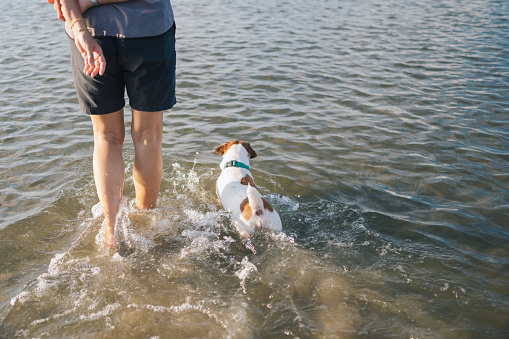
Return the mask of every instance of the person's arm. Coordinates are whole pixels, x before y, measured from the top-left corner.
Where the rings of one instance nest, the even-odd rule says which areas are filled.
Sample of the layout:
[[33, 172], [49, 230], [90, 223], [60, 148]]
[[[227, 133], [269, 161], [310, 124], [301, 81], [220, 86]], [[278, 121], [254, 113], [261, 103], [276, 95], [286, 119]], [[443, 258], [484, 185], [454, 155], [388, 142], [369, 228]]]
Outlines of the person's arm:
[[105, 73], [106, 63], [102, 49], [92, 36], [87, 26], [86, 22], [83, 18], [81, 10], [79, 6], [78, 0], [59, 0], [61, 6], [60, 10], [64, 19], [68, 22], [73, 33], [73, 38], [77, 47], [81, 53], [85, 63], [84, 73], [94, 78], [97, 74], [101, 75]]
[[[99, 74], [104, 74], [106, 63], [102, 50], [92, 37], [86, 23], [82, 15], [85, 11], [94, 6], [91, 0], [46, 0], [51, 4], [53, 4], [60, 20], [64, 21], [68, 21], [72, 31], [74, 40], [85, 61], [85, 67], [84, 72], [93, 77]], [[98, 5], [103, 5], [131, 1], [129, 0], [95, 0]]]
[[[88, 9], [97, 5], [103, 5], [123, 2], [132, 1], [130, 0], [96, 0], [96, 4], [93, 3], [92, 0], [78, 0], [78, 4], [82, 14]], [[63, 21], [67, 21], [66, 20], [62, 13], [61, 6], [61, 0], [46, 0], [51, 4], [53, 4], [55, 9], [57, 12], [58, 18]]]

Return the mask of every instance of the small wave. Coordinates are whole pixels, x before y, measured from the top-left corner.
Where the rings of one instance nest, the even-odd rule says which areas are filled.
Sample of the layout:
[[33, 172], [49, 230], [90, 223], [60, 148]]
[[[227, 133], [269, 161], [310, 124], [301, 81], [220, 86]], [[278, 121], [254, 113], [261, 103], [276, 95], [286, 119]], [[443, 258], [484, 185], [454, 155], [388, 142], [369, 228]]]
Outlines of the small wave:
[[246, 289], [245, 282], [246, 280], [252, 272], [256, 272], [257, 270], [256, 266], [253, 263], [249, 262], [249, 258], [245, 256], [242, 260], [240, 269], [236, 272], [235, 271], [235, 275], [239, 278], [242, 289], [244, 294], [247, 294]]

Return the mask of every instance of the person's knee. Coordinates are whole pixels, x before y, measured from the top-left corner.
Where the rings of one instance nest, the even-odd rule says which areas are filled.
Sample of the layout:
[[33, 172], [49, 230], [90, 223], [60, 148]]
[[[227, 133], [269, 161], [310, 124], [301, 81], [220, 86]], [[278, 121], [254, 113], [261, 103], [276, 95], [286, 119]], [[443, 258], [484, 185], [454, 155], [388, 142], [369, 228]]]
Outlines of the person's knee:
[[93, 125], [94, 137], [94, 142], [105, 142], [110, 144], [114, 144], [123, 145], [125, 137], [125, 130], [123, 114], [123, 109], [118, 111], [110, 114], [102, 115], [91, 116]]
[[162, 144], [162, 129], [158, 126], [154, 127], [134, 130], [132, 128], [131, 133], [132, 139], [135, 146], [157, 146]]
[[163, 127], [162, 118], [162, 112], [142, 112], [133, 109], [133, 119], [131, 127], [131, 136], [135, 146], [157, 146], [162, 144]]
[[125, 137], [125, 132], [123, 131], [116, 131], [104, 130], [102, 131], [96, 131], [94, 135], [96, 141], [101, 142], [105, 142], [111, 144], [119, 145], [123, 145]]

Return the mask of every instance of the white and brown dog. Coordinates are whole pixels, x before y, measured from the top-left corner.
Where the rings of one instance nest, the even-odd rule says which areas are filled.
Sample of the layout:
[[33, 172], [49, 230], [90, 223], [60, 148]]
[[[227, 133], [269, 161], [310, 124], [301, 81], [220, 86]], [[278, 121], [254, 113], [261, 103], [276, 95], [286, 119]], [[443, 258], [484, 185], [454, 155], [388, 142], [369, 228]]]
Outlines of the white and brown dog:
[[249, 167], [249, 161], [257, 156], [256, 152], [252, 149], [249, 143], [235, 140], [217, 147], [214, 152], [224, 157], [220, 165], [222, 172], [216, 183], [216, 191], [224, 209], [232, 213], [233, 222], [241, 236], [246, 236], [255, 232], [265, 230], [282, 231], [282, 224], [278, 214], [270, 203], [266, 199], [262, 198], [255, 185]]

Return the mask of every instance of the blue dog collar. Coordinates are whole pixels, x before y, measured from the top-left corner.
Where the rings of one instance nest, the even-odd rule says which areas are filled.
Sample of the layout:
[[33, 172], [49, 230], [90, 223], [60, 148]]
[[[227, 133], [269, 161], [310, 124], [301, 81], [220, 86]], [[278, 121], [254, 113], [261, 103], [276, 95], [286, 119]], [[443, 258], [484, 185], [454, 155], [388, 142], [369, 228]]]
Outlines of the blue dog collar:
[[239, 161], [233, 160], [232, 161], [226, 162], [223, 168], [223, 170], [229, 167], [233, 167], [242, 168], [249, 170], [250, 169], [249, 166]]

